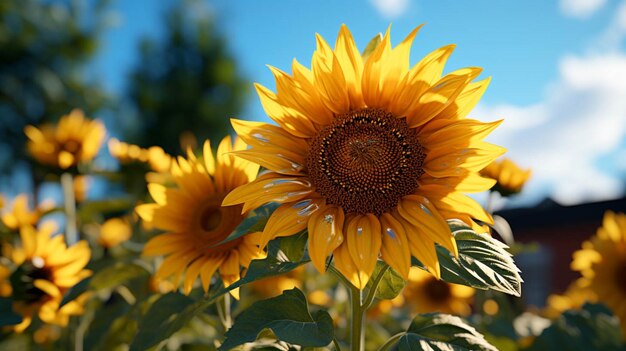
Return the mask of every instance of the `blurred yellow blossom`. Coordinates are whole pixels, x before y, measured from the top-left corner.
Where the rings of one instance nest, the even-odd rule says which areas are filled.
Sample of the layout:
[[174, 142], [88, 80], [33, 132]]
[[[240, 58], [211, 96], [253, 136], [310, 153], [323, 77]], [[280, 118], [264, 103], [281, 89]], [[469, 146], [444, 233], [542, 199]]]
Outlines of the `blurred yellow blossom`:
[[17, 230], [23, 226], [35, 226], [43, 214], [54, 207], [54, 203], [50, 200], [46, 200], [39, 204], [34, 210], [30, 210], [28, 195], [24, 193], [18, 195], [13, 201], [11, 207], [6, 209], [1, 218], [5, 226], [12, 230]]
[[120, 218], [112, 218], [105, 221], [100, 227], [100, 232], [98, 238], [98, 243], [106, 248], [110, 248], [118, 245], [123, 242], [128, 240], [132, 234], [132, 229], [128, 221], [124, 219]]
[[520, 192], [532, 173], [530, 169], [523, 170], [511, 160], [507, 158], [502, 158], [504, 159], [494, 161], [482, 170], [480, 172], [481, 175], [485, 177], [495, 179], [497, 182], [493, 189], [504, 196], [515, 194]]
[[98, 153], [106, 133], [105, 125], [99, 120], [90, 120], [86, 118], [81, 110], [75, 109], [68, 114], [62, 117], [56, 125], [44, 124], [38, 128], [31, 125], [26, 126], [24, 130], [28, 138], [27, 149], [32, 156], [39, 162], [46, 165], [58, 167], [64, 169], [77, 165], [78, 163], [91, 161]]

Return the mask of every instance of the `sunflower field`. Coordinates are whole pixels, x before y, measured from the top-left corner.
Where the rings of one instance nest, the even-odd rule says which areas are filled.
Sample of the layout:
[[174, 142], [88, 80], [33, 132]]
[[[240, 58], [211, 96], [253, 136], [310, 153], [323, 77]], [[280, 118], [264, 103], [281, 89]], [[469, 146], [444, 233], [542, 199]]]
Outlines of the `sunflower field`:
[[[288, 66], [266, 68], [273, 85], [249, 82], [229, 48], [239, 37], [219, 31], [220, 2], [207, 15], [203, 1], [171, 2], [162, 21], [160, 40], [144, 39], [136, 56], [139, 63], [128, 75], [128, 94], [121, 98], [90, 77], [98, 50], [116, 50], [101, 42], [112, 1], [69, 1], [17, 0], [0, 3], [0, 265], [0, 350], [428, 350], [457, 351], [626, 350], [626, 207], [623, 198], [561, 207], [545, 201], [523, 209], [519, 202], [543, 173], [507, 154], [508, 145], [489, 139], [509, 122], [506, 113], [494, 116], [479, 104], [491, 81], [478, 66], [459, 67], [453, 57], [456, 46], [438, 40], [438, 48], [427, 50], [413, 43], [431, 28], [413, 20], [410, 29], [338, 24], [333, 37], [314, 33], [296, 40], [312, 44], [305, 59], [293, 59]], [[245, 119], [247, 91], [253, 93], [265, 116]], [[256, 66], [267, 64], [250, 55]]]

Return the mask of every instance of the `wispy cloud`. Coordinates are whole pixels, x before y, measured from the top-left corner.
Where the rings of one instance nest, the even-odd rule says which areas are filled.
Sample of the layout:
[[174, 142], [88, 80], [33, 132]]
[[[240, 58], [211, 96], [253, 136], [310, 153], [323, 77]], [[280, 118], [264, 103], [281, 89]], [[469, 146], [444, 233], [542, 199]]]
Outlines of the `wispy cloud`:
[[369, 0], [372, 4], [383, 17], [389, 19], [398, 17], [406, 12], [410, 4], [410, 0]]
[[598, 165], [598, 159], [618, 150], [626, 135], [626, 100], [624, 96], [626, 81], [617, 77], [626, 77], [626, 55], [616, 53], [604, 55], [566, 56], [559, 63], [559, 79], [548, 90], [543, 102], [532, 106], [481, 106], [474, 112], [475, 116], [505, 116], [505, 123], [493, 133], [491, 141], [509, 148], [508, 156], [520, 163], [533, 169], [533, 179], [529, 184], [529, 189], [546, 190], [558, 202], [568, 204], [619, 197], [624, 189], [623, 179], [618, 177], [619, 165]]
[[589, 17], [603, 6], [604, 6], [607, 0], [560, 0], [559, 4], [561, 9], [562, 13], [568, 16], [580, 18], [587, 18]]

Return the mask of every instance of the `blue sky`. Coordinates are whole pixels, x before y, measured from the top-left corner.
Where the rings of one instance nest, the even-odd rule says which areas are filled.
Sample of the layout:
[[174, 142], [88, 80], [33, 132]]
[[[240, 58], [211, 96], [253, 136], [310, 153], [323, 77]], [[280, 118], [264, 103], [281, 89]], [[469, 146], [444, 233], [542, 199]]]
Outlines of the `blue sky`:
[[[505, 122], [489, 140], [510, 149], [509, 156], [522, 165], [533, 169], [533, 179], [517, 204], [533, 203], [548, 195], [565, 204], [613, 198], [622, 194], [626, 177], [626, 68], [624, 41], [626, 34], [626, 1], [605, 0], [515, 1], [458, 1], [392, 0], [348, 1], [326, 0], [221, 0], [203, 3], [200, 7], [213, 15], [244, 75], [251, 81], [273, 88], [273, 79], [266, 64], [289, 71], [293, 57], [308, 66], [315, 46], [315, 32], [333, 44], [341, 23], [347, 24], [361, 49], [377, 33], [392, 25], [392, 41], [397, 44], [417, 25], [427, 23], [418, 36], [412, 49], [412, 61], [416, 62], [425, 54], [450, 42], [458, 45], [448, 64], [448, 70], [469, 66], [484, 67], [483, 76], [492, 76], [492, 83], [472, 117], [486, 121], [504, 118]], [[105, 33], [103, 44], [93, 68], [107, 89], [114, 93], [123, 91], [127, 74], [137, 62], [136, 45], [141, 36], [162, 36], [162, 15], [172, 2], [165, 0], [113, 1], [112, 28]], [[256, 96], [252, 95], [240, 119], [268, 120]]]

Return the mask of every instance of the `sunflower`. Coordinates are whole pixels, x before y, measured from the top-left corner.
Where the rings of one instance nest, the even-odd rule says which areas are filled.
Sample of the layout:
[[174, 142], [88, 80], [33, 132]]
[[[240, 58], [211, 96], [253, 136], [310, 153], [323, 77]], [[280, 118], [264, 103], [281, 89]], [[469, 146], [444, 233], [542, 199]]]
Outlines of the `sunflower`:
[[100, 226], [100, 230], [99, 235], [97, 240], [99, 244], [106, 248], [111, 248], [116, 246], [123, 242], [128, 240], [132, 235], [132, 229], [128, 221], [124, 219], [120, 218], [112, 218], [107, 220]]
[[626, 214], [607, 211], [604, 216], [603, 224], [592, 238], [582, 244], [582, 249], [574, 253], [571, 268], [581, 273], [580, 284], [581, 288], [588, 289], [597, 296], [598, 301], [607, 305], [621, 321], [622, 334], [626, 337], [626, 220]]
[[25, 127], [25, 132], [29, 140], [27, 146], [29, 153], [39, 162], [46, 165], [67, 169], [78, 164], [91, 161], [98, 153], [106, 133], [105, 125], [99, 120], [90, 120], [86, 118], [81, 110], [75, 109], [68, 114], [62, 117], [56, 125], [45, 124], [38, 128], [31, 125]]
[[28, 204], [28, 195], [24, 193], [18, 195], [13, 201], [11, 208], [2, 214], [1, 218], [4, 225], [8, 228], [15, 231], [19, 229], [23, 226], [35, 226], [43, 214], [54, 207], [54, 204], [50, 201], [44, 201], [37, 206], [34, 210], [31, 210]]
[[334, 254], [336, 267], [358, 288], [363, 288], [369, 279], [379, 256], [407, 280], [412, 256], [417, 257], [435, 276], [441, 277], [434, 243], [440, 244], [456, 255], [458, 249], [445, 219], [458, 218], [473, 226], [473, 218], [490, 224], [493, 220], [476, 202], [462, 193], [488, 190], [496, 181], [479, 176], [478, 172], [505, 151], [481, 140], [502, 122], [485, 123], [465, 118], [486, 89], [490, 79], [472, 82], [482, 71], [478, 68], [465, 68], [441, 76], [446, 61], [455, 46], [445, 46], [431, 53], [410, 69], [409, 64], [410, 47], [419, 27], [410, 33], [402, 43], [391, 49], [389, 30], [380, 43], [365, 60], [358, 51], [346, 25], [340, 29], [334, 50], [318, 35], [311, 71], [294, 60], [291, 75], [276, 68], [270, 68], [276, 78], [277, 94], [258, 84], [256, 88], [266, 112], [278, 125], [238, 120], [231, 121], [238, 135], [250, 145], [252, 149], [235, 152], [239, 157], [257, 163], [271, 171], [265, 176], [230, 193], [224, 201], [225, 205], [244, 204], [245, 211], [273, 201], [281, 204], [268, 221], [260, 241], [263, 246], [275, 237], [292, 235], [308, 228], [309, 237], [308, 250], [314, 265], [321, 272], [325, 270], [327, 256]]
[[134, 162], [147, 163], [154, 172], [168, 172], [172, 162], [172, 157], [168, 154], [159, 146], [153, 146], [147, 149], [142, 148], [137, 145], [125, 143], [118, 140], [118, 139], [113, 138], [108, 141], [108, 147], [110, 154], [123, 164], [126, 164]]
[[81, 241], [68, 248], [65, 243], [63, 235], [51, 236], [55, 229], [54, 225], [50, 223], [44, 223], [39, 230], [28, 226], [21, 227], [20, 233], [22, 246], [14, 249], [12, 253], [12, 261], [17, 267], [10, 277], [14, 310], [23, 316], [23, 322], [15, 327], [16, 331], [21, 332], [30, 325], [33, 315], [37, 314], [43, 322], [62, 326], [66, 326], [70, 316], [83, 314], [83, 305], [88, 295], [83, 295], [61, 306], [63, 295], [72, 287], [92, 273], [85, 268], [92, 254], [86, 241]]
[[485, 177], [495, 179], [497, 182], [493, 189], [495, 191], [499, 192], [502, 196], [507, 196], [521, 192], [522, 188], [531, 175], [531, 170], [529, 169], [524, 170], [508, 158], [503, 158], [502, 160], [494, 161], [482, 170], [480, 172], [481, 175]]
[[[256, 177], [259, 167], [255, 164], [233, 156], [232, 151], [245, 149], [246, 145], [241, 139], [237, 139], [232, 146], [231, 138], [227, 136], [221, 142], [217, 151], [217, 160], [214, 159], [209, 141], [204, 142], [204, 154], [202, 158], [197, 158], [189, 151], [187, 159], [180, 157], [172, 165], [171, 174], [176, 187], [169, 188], [157, 183], [150, 183], [147, 188], [156, 203], [140, 205], [136, 210], [140, 217], [155, 228], [168, 231], [151, 239], [144, 248], [143, 254], [148, 256], [163, 255], [167, 256], [156, 273], [157, 280], [171, 277], [175, 285], [179, 285], [180, 278], [184, 275], [183, 292], [188, 295], [196, 279], [199, 275], [204, 289], [207, 292], [211, 278], [217, 269], [226, 287], [240, 278], [240, 266], [247, 267], [253, 259], [264, 257], [263, 251], [259, 249], [257, 243], [260, 233], [251, 234], [219, 245], [244, 219], [246, 210], [242, 212], [242, 205], [221, 207], [224, 196], [233, 189], [249, 182]], [[233, 292], [236, 298], [239, 292]]]
[[573, 309], [579, 309], [586, 303], [596, 303], [598, 300], [597, 296], [589, 287], [587, 282], [583, 279], [578, 279], [570, 284], [563, 294], [552, 294], [548, 296], [546, 306], [542, 313], [549, 318], [555, 318], [565, 311]]

